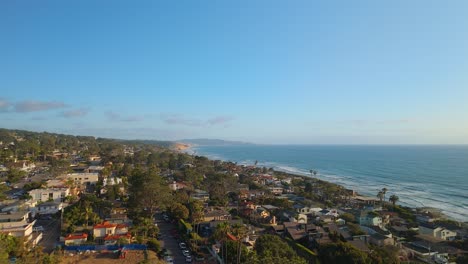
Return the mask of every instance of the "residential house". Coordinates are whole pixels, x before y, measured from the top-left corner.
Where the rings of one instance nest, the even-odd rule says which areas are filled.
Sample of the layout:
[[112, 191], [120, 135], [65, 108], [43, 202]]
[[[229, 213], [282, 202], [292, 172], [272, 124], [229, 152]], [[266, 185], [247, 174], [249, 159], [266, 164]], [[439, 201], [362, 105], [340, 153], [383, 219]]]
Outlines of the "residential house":
[[101, 173], [104, 169], [106, 167], [102, 166], [90, 166], [87, 168], [87, 172], [90, 173]]
[[221, 209], [213, 208], [214, 207], [210, 207], [204, 210], [203, 221], [206, 222], [215, 221], [226, 220], [230, 220], [231, 218], [231, 214], [225, 210]]
[[35, 163], [27, 161], [23, 161], [22, 166], [20, 168], [21, 171], [29, 172], [33, 170], [35, 167], [36, 169], [36, 167]]
[[64, 242], [66, 246], [73, 245], [80, 245], [86, 243], [88, 235], [85, 233], [81, 233], [79, 234], [71, 234], [67, 235], [64, 239]]
[[281, 187], [270, 187], [268, 188], [271, 193], [275, 195], [281, 195], [283, 192], [283, 188]]
[[60, 202], [59, 202], [51, 201], [53, 202], [49, 202], [41, 203], [36, 206], [37, 210], [36, 214], [43, 214], [41, 215], [48, 214], [55, 214], [61, 210], [62, 210], [63, 206], [64, 205]]
[[297, 213], [306, 214], [310, 214], [315, 215], [319, 212], [323, 210], [322, 208], [316, 207], [310, 207], [298, 204], [294, 206], [296, 210]]
[[366, 210], [362, 211], [360, 216], [359, 219], [359, 224], [363, 226], [382, 226], [382, 217], [380, 216], [376, 213], [372, 211], [364, 211]]
[[67, 174], [67, 178], [69, 179], [73, 179], [75, 182], [75, 183], [83, 185], [94, 185], [98, 182], [99, 178], [99, 173], [70, 173], [72, 174]]
[[238, 199], [243, 200], [251, 198], [249, 196], [249, 190], [247, 189], [241, 189], [240, 191], [239, 189]]
[[13, 199], [11, 200], [5, 200], [1, 202], [0, 203], [0, 212], [14, 212], [28, 210], [35, 207], [36, 202], [30, 201], [28, 201]]
[[321, 233], [317, 228], [321, 229], [320, 228], [312, 224], [303, 224], [295, 222], [284, 222], [283, 224], [284, 226], [285, 234], [289, 236], [292, 239], [296, 241], [306, 238], [305, 239], [312, 241], [314, 237], [319, 236], [318, 234]]
[[95, 240], [106, 245], [112, 245], [116, 243], [121, 238], [125, 238], [129, 243], [131, 239], [131, 234], [128, 233], [128, 224], [117, 224], [106, 221], [100, 224], [96, 224], [93, 228], [93, 233]]
[[29, 191], [29, 195], [31, 196], [33, 201], [38, 202], [36, 201], [46, 202], [48, 201], [63, 202], [65, 198], [69, 195], [70, 195], [70, 189], [68, 188], [45, 188], [41, 189], [36, 189]]
[[205, 191], [197, 189], [196, 188], [192, 194], [191, 193], [191, 198], [193, 198], [193, 199], [205, 202], [209, 199], [209, 193]]
[[103, 187], [104, 187], [108, 185], [117, 185], [121, 183], [122, 183], [122, 178], [120, 177], [114, 177], [110, 176], [103, 180]]
[[265, 191], [261, 190], [249, 190], [248, 193], [249, 191], [248, 195], [248, 199], [256, 198], [265, 196]]
[[340, 235], [346, 240], [352, 240], [352, 236], [347, 227], [340, 227], [334, 223], [330, 223], [324, 226], [325, 230], [331, 233], [335, 232], [335, 233]]
[[344, 219], [340, 218], [338, 219], [336, 219], [335, 222], [336, 224], [342, 226], [346, 224], [346, 221]]
[[394, 238], [383, 235], [379, 233], [375, 233], [369, 236], [369, 243], [379, 246], [395, 245], [395, 241]]
[[173, 191], [181, 190], [182, 189], [187, 188], [187, 184], [186, 183], [173, 181], [173, 182], [169, 184], [169, 188]]
[[432, 236], [433, 237], [444, 240], [454, 240], [457, 235], [457, 233], [440, 226], [433, 225], [427, 224], [421, 224], [419, 227], [419, 234], [424, 235]]
[[42, 238], [42, 233], [33, 233], [33, 227], [36, 221], [37, 220], [30, 221], [29, 212], [27, 211], [18, 211], [20, 212], [0, 213], [0, 233], [2, 233], [16, 237], [24, 237], [26, 243], [31, 243], [32, 246], [35, 246]]

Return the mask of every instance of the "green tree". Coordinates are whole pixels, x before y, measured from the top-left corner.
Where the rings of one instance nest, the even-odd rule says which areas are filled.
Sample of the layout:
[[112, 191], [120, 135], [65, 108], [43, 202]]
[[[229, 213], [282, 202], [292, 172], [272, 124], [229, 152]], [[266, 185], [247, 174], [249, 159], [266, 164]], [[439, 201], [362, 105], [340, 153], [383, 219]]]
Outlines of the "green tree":
[[173, 217], [178, 220], [181, 219], [187, 219], [189, 216], [189, 212], [188, 208], [184, 205], [180, 203], [176, 202], [171, 206], [169, 211], [172, 216]]
[[378, 246], [374, 246], [376, 247], [372, 247], [372, 252], [369, 256], [372, 264], [399, 264], [400, 262], [398, 255], [399, 250], [397, 247], [393, 246], [384, 246], [382, 247]]
[[388, 189], [384, 187], [385, 188], [381, 188], [383, 189], [381, 190], [383, 194], [383, 200], [385, 201], [387, 190], [388, 192]]
[[381, 191], [379, 191], [377, 195], [378, 199], [379, 198], [381, 205], [383, 205], [384, 193]]
[[11, 168], [7, 175], [7, 178], [10, 183], [16, 183], [20, 181], [26, 174], [26, 172], [22, 171], [19, 170], [15, 168]]
[[130, 205], [132, 209], [139, 211], [146, 211], [151, 217], [157, 208], [163, 207], [170, 202], [170, 190], [167, 184], [163, 180], [154, 168], [151, 168], [146, 171], [139, 169], [134, 169], [132, 175], [129, 179]]
[[7, 263], [10, 256], [16, 256], [17, 247], [19, 246], [19, 240], [15, 237], [2, 233], [0, 233], [0, 263]]
[[304, 259], [299, 257], [296, 253], [287, 243], [277, 236], [271, 235], [266, 234], [259, 237], [256, 241], [254, 248], [258, 257], [258, 259], [262, 261], [262, 263], [272, 263], [276, 264], [285, 263], [292, 263], [296, 264], [303, 263], [307, 263]]
[[394, 208], [395, 208], [397, 200], [398, 201], [399, 201], [399, 197], [398, 196], [393, 194], [393, 195], [390, 196], [389, 201], [392, 202]]
[[336, 243], [332, 243], [324, 245], [319, 248], [319, 258], [322, 263], [330, 263], [363, 264], [370, 264], [370, 261], [365, 253], [361, 252], [350, 244], [346, 242], [340, 242]]

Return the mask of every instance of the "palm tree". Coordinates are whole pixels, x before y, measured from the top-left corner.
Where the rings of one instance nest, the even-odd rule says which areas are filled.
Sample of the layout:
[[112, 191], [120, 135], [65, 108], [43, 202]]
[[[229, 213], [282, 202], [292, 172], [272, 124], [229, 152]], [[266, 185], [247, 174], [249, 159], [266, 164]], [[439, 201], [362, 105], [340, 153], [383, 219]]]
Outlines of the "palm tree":
[[383, 189], [382, 187], [383, 199], [385, 202], [385, 197], [386, 193], [388, 190], [388, 189], [384, 187]]
[[242, 240], [247, 236], [248, 232], [247, 228], [243, 225], [242, 225], [237, 224], [232, 227], [232, 232], [233, 234], [236, 238], [238, 242], [237, 249], [237, 264], [239, 264], [241, 259], [242, 245]]
[[217, 225], [214, 235], [214, 238], [220, 241], [221, 243], [221, 247], [224, 245], [226, 248], [224, 251], [226, 255], [225, 257], [221, 256], [224, 259], [225, 263], [227, 259], [227, 246], [226, 242], [227, 238], [227, 234], [231, 229], [231, 227], [228, 222], [224, 222]]
[[383, 204], [384, 194], [382, 191], [379, 191], [377, 195], [377, 196], [380, 200], [381, 206]]
[[395, 206], [397, 201], [399, 201], [399, 197], [398, 196], [393, 194], [393, 196], [392, 194], [389, 198], [389, 201], [392, 202], [394, 208]]

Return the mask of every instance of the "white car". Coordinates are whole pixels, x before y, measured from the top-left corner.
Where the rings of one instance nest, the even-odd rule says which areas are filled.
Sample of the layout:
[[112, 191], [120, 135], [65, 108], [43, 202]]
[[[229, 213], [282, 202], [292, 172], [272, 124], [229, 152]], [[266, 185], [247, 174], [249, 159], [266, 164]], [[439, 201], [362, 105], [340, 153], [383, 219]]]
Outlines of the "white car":
[[173, 263], [173, 258], [170, 256], [166, 256], [164, 260], [165, 260], [166, 263], [171, 264]]
[[38, 227], [33, 227], [33, 231], [37, 232], [41, 231], [45, 231], [44, 230], [43, 226], [36, 226]]
[[190, 256], [190, 251], [188, 250], [183, 250], [182, 252], [185, 257], [186, 257]]
[[187, 248], [185, 243], [183, 242], [179, 243], [180, 250], [181, 249], [183, 250]]

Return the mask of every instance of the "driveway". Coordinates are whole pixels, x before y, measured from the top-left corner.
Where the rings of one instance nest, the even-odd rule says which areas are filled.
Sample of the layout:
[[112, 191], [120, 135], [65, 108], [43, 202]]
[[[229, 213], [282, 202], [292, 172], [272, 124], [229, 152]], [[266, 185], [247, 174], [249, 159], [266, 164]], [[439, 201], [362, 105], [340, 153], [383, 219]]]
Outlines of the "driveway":
[[173, 259], [175, 264], [182, 264], [187, 262], [185, 262], [185, 258], [183, 255], [178, 243], [179, 243], [172, 235], [170, 231], [177, 227], [174, 224], [165, 222], [163, 219], [162, 214], [157, 214], [156, 219], [157, 220], [155, 220], [158, 225], [160, 232], [160, 240], [162, 248], [169, 250], [172, 254]]

